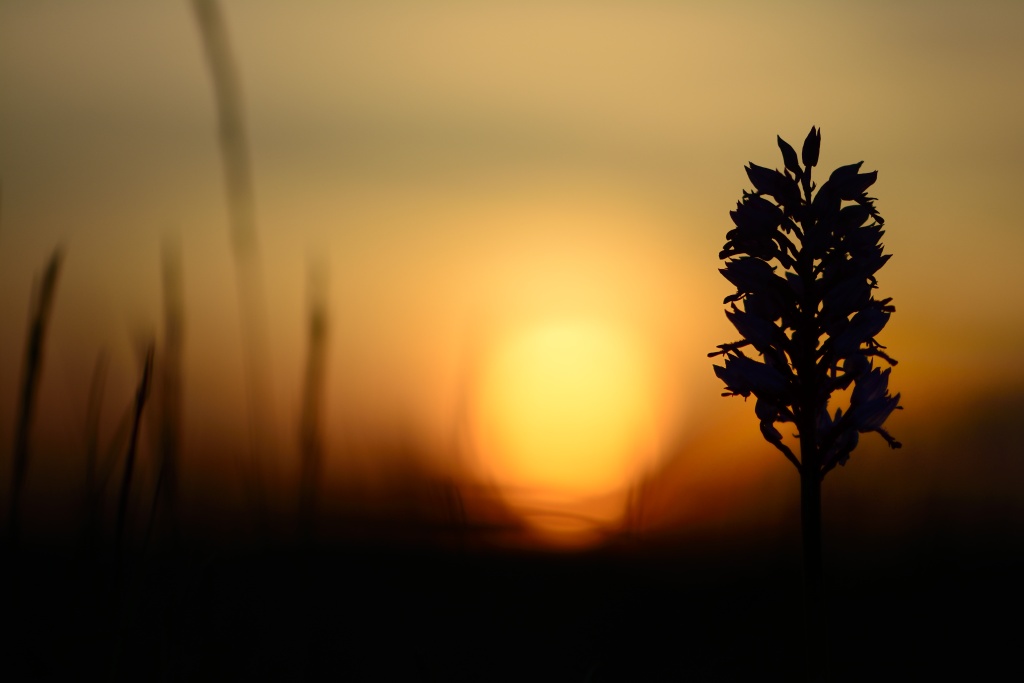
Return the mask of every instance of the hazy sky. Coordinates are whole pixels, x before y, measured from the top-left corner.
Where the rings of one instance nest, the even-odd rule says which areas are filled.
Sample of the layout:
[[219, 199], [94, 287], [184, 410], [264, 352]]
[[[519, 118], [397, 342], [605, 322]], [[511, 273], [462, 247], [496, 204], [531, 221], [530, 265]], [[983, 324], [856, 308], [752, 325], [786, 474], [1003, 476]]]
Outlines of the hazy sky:
[[[1024, 381], [1024, 267], [1024, 224], [1017, 197], [1024, 182], [1023, 4], [1014, 2], [648, 2], [223, 2], [242, 84], [255, 178], [257, 220], [267, 284], [274, 384], [283, 441], [297, 418], [304, 339], [306, 268], [311, 259], [328, 264], [331, 331], [327, 407], [330, 436], [402, 427], [442, 447], [457, 421], [461, 402], [508, 340], [570, 320], [628, 337], [655, 406], [649, 437], [659, 443], [700, 438], [699, 425], [743, 424], [758, 443], [752, 405], [722, 399], [705, 353], [734, 336], [720, 305], [730, 288], [716, 270], [731, 210], [747, 185], [743, 164], [780, 165], [776, 133], [798, 146], [812, 124], [823, 129], [821, 172], [860, 160], [880, 174], [872, 193], [886, 222], [885, 246], [895, 256], [879, 275], [882, 296], [893, 296], [898, 310], [881, 340], [901, 362], [891, 380], [908, 410], [892, 419], [895, 432], [929, 405], [956, 402], [956, 394]], [[1, 1], [0, 13], [0, 439], [9, 444], [31, 282], [55, 244], [64, 245], [66, 260], [54, 313], [43, 402], [62, 422], [58, 443], [79, 444], [89, 375], [99, 348], [112, 352], [113, 394], [128, 397], [137, 369], [137, 340], [160, 331], [160, 243], [169, 235], [182, 243], [188, 323], [186, 344], [187, 432], [194, 439], [239, 425], [243, 409], [238, 314], [211, 85], [190, 3]], [[749, 457], [783, 469], [785, 463], [761, 443]]]

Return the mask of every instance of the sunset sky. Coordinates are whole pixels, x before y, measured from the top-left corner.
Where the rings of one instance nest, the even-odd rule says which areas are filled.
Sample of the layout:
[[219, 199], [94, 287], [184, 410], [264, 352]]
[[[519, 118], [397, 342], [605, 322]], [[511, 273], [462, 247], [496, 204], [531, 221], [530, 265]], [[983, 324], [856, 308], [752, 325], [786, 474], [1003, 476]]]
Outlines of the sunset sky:
[[[1018, 197], [1024, 184], [1024, 4], [1013, 2], [567, 2], [249, 2], [222, 3], [242, 85], [266, 295], [274, 428], [283, 472], [294, 472], [305, 348], [308, 270], [324, 267], [330, 328], [325, 403], [328, 478], [374, 477], [406, 465], [350, 456], [380, 441], [408, 438], [432, 459], [421, 466], [499, 485], [513, 505], [573, 508], [579, 496], [613, 496], [608, 510], [583, 512], [616, 520], [629, 483], [653, 472], [651, 504], [664, 524], [735, 513], [752, 490], [797, 484], [795, 472], [759, 435], [752, 402], [723, 398], [706, 352], [736, 338], [721, 305], [731, 286], [717, 273], [731, 209], [749, 185], [743, 164], [782, 167], [775, 134], [798, 146], [813, 124], [823, 130], [819, 175], [857, 160], [880, 175], [871, 193], [886, 221], [885, 250], [895, 256], [879, 274], [880, 296], [893, 296], [897, 311], [880, 339], [900, 362], [890, 381], [905, 407], [888, 425], [906, 448], [893, 452], [869, 434], [846, 468], [829, 475], [839, 500], [875, 500], [879, 510], [910, 510], [921, 501], [1012, 498], [1022, 468], [1005, 453], [1024, 391], [1024, 218]], [[109, 430], [132, 397], [143, 339], [162, 336], [161, 245], [169, 239], [181, 244], [185, 290], [185, 481], [207, 467], [186, 455], [219, 440], [246, 438], [241, 329], [211, 81], [190, 3], [0, 1], [0, 481], [6, 486], [31, 284], [57, 244], [65, 250], [44, 371], [31, 490], [75, 486], [63, 463], [81, 450], [90, 375], [100, 348], [110, 353]], [[540, 444], [530, 430], [554, 414], [567, 432]], [[995, 472], [1003, 489], [986, 488]]]

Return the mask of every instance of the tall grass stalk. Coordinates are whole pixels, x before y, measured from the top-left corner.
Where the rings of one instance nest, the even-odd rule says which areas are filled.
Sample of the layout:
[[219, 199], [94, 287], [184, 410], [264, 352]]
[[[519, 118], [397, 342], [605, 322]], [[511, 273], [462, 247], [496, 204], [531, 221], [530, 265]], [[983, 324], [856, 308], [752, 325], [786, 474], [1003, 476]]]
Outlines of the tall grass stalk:
[[116, 522], [116, 537], [115, 544], [116, 552], [120, 556], [123, 546], [128, 504], [137, 452], [138, 439], [142, 416], [149, 392], [154, 360], [154, 347], [151, 343], [147, 350], [140, 382], [136, 393], [131, 431], [126, 457], [119, 498]]
[[42, 370], [46, 334], [63, 258], [63, 251], [58, 247], [53, 251], [40, 279], [35, 283], [30, 311], [21, 389], [15, 428], [12, 489], [9, 521], [12, 544], [16, 545], [19, 539], [19, 513], [30, 459], [30, 438], [36, 401]]
[[321, 475], [323, 454], [322, 419], [326, 375], [327, 347], [329, 328], [327, 309], [327, 269], [320, 263], [312, 263], [309, 267], [309, 316], [307, 332], [307, 359], [304, 378], [300, 433], [301, 470], [300, 481], [300, 526], [302, 534], [310, 534], [315, 520], [318, 482]]
[[251, 464], [245, 468], [248, 494], [252, 497], [260, 523], [265, 522], [266, 491], [263, 483], [264, 471], [274, 450], [269, 415], [270, 395], [268, 339], [263, 277], [256, 226], [254, 192], [241, 86], [223, 14], [217, 0], [193, 0], [192, 4], [212, 82], [217, 110], [218, 130], [230, 222], [230, 232], [235, 262], [243, 341], [244, 370], [248, 401]]
[[184, 291], [180, 242], [168, 240], [164, 243], [162, 251], [162, 279], [164, 302], [164, 343], [160, 359], [159, 382], [158, 469], [147, 538], [151, 533], [161, 514], [168, 525], [172, 541], [176, 534], [176, 517], [175, 510], [178, 492], [183, 402], [182, 385], [182, 372], [184, 337]]

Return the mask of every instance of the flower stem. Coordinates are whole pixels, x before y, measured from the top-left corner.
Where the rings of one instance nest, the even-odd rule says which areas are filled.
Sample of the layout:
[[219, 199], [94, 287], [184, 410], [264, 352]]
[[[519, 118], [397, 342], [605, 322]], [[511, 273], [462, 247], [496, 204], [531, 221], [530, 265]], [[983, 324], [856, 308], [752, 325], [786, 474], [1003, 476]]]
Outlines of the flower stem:
[[821, 480], [817, 467], [807, 467], [809, 461], [818, 458], [807, 458], [808, 451], [803, 449], [804, 468], [801, 472], [801, 516], [803, 559], [805, 649], [805, 659], [808, 681], [815, 683], [827, 680], [828, 643], [824, 588], [821, 530]]

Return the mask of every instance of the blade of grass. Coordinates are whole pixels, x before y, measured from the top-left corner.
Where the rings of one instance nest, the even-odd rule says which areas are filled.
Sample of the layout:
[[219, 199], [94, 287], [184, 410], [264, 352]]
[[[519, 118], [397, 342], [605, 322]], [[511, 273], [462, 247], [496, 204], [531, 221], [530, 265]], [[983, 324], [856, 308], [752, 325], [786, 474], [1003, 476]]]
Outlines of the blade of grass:
[[30, 437], [36, 401], [41, 376], [46, 333], [63, 257], [63, 251], [58, 247], [53, 251], [40, 279], [34, 289], [26, 345], [22, 383], [15, 428], [13, 474], [10, 515], [9, 520], [12, 545], [19, 541], [19, 511], [29, 464], [30, 450]]
[[154, 358], [154, 347], [151, 343], [147, 350], [142, 374], [136, 394], [131, 433], [129, 441], [120, 493], [116, 524], [116, 536], [115, 545], [118, 556], [120, 556], [122, 548], [129, 496], [136, 457], [139, 431], [143, 412], [149, 392]]
[[300, 427], [301, 476], [300, 483], [300, 526], [303, 534], [311, 534], [316, 512], [317, 484], [322, 467], [322, 441], [321, 424], [326, 374], [327, 340], [329, 327], [327, 311], [327, 269], [321, 262], [309, 265], [309, 319], [307, 331], [307, 361], [304, 381], [302, 409]]
[[253, 184], [240, 81], [234, 60], [224, 16], [217, 0], [193, 0], [192, 4], [213, 86], [218, 116], [218, 132], [229, 212], [242, 326], [244, 367], [249, 404], [250, 466], [245, 468], [248, 494], [252, 497], [260, 526], [265, 526], [266, 496], [263, 478], [273, 447], [269, 415], [270, 391], [264, 287], [256, 228]]
[[136, 392], [132, 416], [132, 424], [119, 496], [115, 532], [115, 560], [111, 599], [108, 609], [111, 613], [118, 615], [111, 656], [109, 678], [114, 681], [120, 678], [120, 668], [128, 632], [134, 620], [145, 578], [145, 568], [137, 564], [133, 571], [128, 571], [129, 558], [124, 557], [124, 544], [128, 505], [137, 453], [139, 435], [144, 410], [150, 391], [154, 366], [155, 344], [151, 341], [147, 347], [140, 381]]
[[177, 240], [165, 240], [162, 251], [162, 279], [164, 299], [164, 344], [161, 356], [159, 378], [159, 436], [158, 449], [160, 458], [147, 535], [149, 539], [161, 511], [170, 529], [172, 541], [175, 535], [175, 508], [178, 485], [182, 411], [182, 363], [184, 339], [184, 295], [181, 248]]
[[98, 497], [102, 498], [102, 494], [113, 474], [119, 459], [118, 456], [127, 445], [130, 435], [133, 413], [133, 406], [131, 401], [122, 411], [116, 427], [108, 445], [102, 461], [98, 462], [98, 467], [96, 483]]

